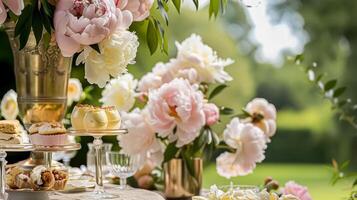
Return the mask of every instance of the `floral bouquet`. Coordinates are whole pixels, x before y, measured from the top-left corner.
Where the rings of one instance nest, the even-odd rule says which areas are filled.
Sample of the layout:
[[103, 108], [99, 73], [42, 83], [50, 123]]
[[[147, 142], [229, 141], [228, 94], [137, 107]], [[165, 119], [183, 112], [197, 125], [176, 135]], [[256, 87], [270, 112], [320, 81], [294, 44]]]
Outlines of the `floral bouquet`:
[[[128, 134], [121, 135], [118, 139], [123, 152], [132, 155], [141, 155], [142, 163], [149, 162], [158, 166], [175, 158], [183, 159], [189, 169], [192, 158], [202, 158], [205, 150], [220, 148], [227, 150], [217, 158], [217, 169], [219, 174], [228, 178], [234, 176], [250, 174], [255, 167], [257, 162], [261, 162], [264, 158], [265, 150], [276, 130], [276, 108], [264, 99], [257, 98], [247, 104], [242, 114], [234, 114], [234, 110], [223, 106], [218, 106], [210, 101], [226, 87], [225, 83], [233, 79], [225, 70], [225, 67], [233, 63], [232, 59], [223, 59], [218, 57], [216, 52], [203, 43], [200, 36], [194, 34], [181, 43], [176, 43], [178, 51], [177, 56], [166, 63], [157, 63], [153, 69], [137, 82], [130, 73], [112, 80], [105, 86], [100, 101], [106, 106], [116, 106], [122, 113], [122, 127], [128, 129]], [[222, 143], [212, 127], [220, 122], [220, 115], [231, 115], [233, 118], [224, 131]], [[142, 106], [137, 106], [133, 109], [135, 102], [140, 102]]]

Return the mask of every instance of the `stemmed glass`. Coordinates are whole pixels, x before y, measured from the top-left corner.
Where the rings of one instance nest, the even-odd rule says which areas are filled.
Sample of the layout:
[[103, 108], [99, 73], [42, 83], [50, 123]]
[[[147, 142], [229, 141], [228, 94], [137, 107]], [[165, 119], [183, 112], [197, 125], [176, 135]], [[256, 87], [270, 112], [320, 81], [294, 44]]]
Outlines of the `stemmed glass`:
[[138, 169], [140, 165], [140, 156], [133, 156], [119, 152], [111, 151], [112, 152], [107, 152], [106, 155], [107, 162], [109, 165], [112, 173], [120, 178], [120, 189], [126, 189], [127, 187], [127, 178], [133, 176]]

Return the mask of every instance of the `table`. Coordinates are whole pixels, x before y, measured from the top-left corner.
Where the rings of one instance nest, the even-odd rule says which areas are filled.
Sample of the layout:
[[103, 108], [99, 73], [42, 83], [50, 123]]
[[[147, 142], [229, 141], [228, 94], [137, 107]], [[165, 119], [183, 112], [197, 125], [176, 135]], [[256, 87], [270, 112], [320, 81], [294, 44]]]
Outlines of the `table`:
[[[141, 189], [132, 189], [130, 188], [126, 190], [122, 191], [118, 188], [118, 185], [114, 185], [108, 184], [109, 185], [105, 185], [105, 187], [106, 191], [112, 194], [119, 195], [120, 199], [127, 200], [164, 200], [164, 198], [159, 194], [155, 192], [150, 191]], [[83, 193], [65, 193], [55, 192], [50, 195], [50, 200], [83, 200]]]

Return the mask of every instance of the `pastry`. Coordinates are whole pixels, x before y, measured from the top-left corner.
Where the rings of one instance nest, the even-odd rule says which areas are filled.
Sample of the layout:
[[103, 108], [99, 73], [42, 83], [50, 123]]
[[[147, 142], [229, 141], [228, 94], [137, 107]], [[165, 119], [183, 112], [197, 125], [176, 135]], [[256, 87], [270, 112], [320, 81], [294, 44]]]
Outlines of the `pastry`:
[[52, 189], [55, 183], [55, 179], [51, 169], [48, 169], [45, 167], [41, 165], [40, 166], [36, 166], [32, 171], [30, 176], [31, 180], [31, 185], [34, 190], [48, 190]]
[[94, 130], [103, 129], [107, 128], [108, 120], [105, 110], [101, 108], [94, 108], [92, 109], [87, 111], [84, 117], [83, 121], [85, 129], [90, 130]]
[[31, 185], [31, 180], [29, 176], [29, 174], [21, 173], [22, 174], [18, 174], [15, 178], [15, 184], [17, 188], [21, 189], [25, 189], [25, 188], [29, 189], [32, 188]]
[[54, 169], [53, 171], [52, 169], [53, 176], [54, 174], [55, 182], [55, 183], [53, 187], [54, 190], [63, 190], [65, 188], [68, 178], [68, 172], [64, 171], [65, 170], [60, 170]]
[[0, 120], [0, 132], [3, 133], [14, 134], [19, 133], [22, 129], [22, 128], [18, 120]]
[[8, 188], [14, 189], [18, 189], [17, 185], [15, 184], [16, 180], [16, 177], [20, 174], [24, 173], [24, 172], [21, 168], [17, 167], [13, 167], [8, 170], [7, 169], [6, 176], [6, 184], [10, 187]]
[[110, 107], [106, 107], [102, 108], [105, 110], [107, 116], [108, 122], [107, 129], [116, 129], [120, 128], [121, 122], [121, 118], [119, 113], [117, 109], [113, 106], [108, 106]]
[[49, 122], [45, 122], [43, 123], [33, 124], [29, 129], [31, 143], [37, 145], [49, 145], [47, 146], [56, 145], [64, 145], [69, 143], [68, 136], [64, 127], [61, 123], [55, 122], [47, 123]]
[[93, 106], [87, 105], [77, 104], [74, 108], [71, 115], [71, 123], [73, 128], [77, 130], [85, 129], [83, 121], [84, 117], [84, 116], [86, 113], [88, 111], [94, 108]]
[[19, 122], [20, 121], [14, 120], [0, 120], [0, 144], [21, 144], [26, 142], [26, 134], [24, 134], [24, 131], [22, 127]]

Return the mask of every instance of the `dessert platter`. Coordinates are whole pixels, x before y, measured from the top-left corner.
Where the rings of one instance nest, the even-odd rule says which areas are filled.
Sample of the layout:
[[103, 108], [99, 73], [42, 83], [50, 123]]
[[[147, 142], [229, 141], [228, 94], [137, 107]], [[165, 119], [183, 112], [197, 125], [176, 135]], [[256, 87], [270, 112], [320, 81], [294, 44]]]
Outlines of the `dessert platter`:
[[[22, 127], [19, 121], [15, 120], [0, 120], [0, 162], [2, 169], [1, 190], [0, 199], [16, 200], [29, 199], [49, 199], [49, 193], [59, 191], [64, 191], [69, 178], [69, 171], [65, 166], [52, 160], [52, 153], [63, 151], [73, 151], [81, 149], [81, 145], [70, 141], [68, 136], [90, 136], [94, 138], [93, 142], [95, 150], [95, 177], [96, 183], [94, 191], [83, 193], [83, 197], [89, 199], [110, 199], [117, 198], [117, 196], [104, 191], [102, 167], [102, 136], [117, 136], [121, 134], [126, 134], [126, 130], [120, 129], [121, 119], [119, 112], [115, 107], [97, 107], [89, 105], [79, 105], [74, 107], [71, 117], [72, 128], [67, 130], [62, 123], [53, 121], [49, 122], [39, 122], [33, 123], [27, 126], [27, 131]], [[34, 154], [42, 155], [41, 159], [34, 158], [24, 162], [12, 165], [5, 171], [5, 167], [6, 163], [5, 159], [7, 151], [30, 151]]]
[[[48, 199], [48, 191], [56, 191], [64, 189], [69, 177], [68, 170], [62, 165], [52, 166], [52, 152], [61, 151], [70, 151], [80, 149], [80, 144], [69, 142], [67, 131], [61, 123], [55, 122], [47, 122], [35, 123], [30, 126], [27, 132], [21, 125], [19, 121], [15, 120], [0, 120], [0, 165], [1, 169], [0, 192], [0, 199]], [[26, 152], [24, 151], [40, 152], [44, 152], [44, 156], [43, 163], [32, 166], [19, 165], [13, 165], [6, 170], [6, 152]]]
[[120, 115], [118, 111], [115, 107], [97, 107], [89, 105], [79, 105], [81, 104], [75, 106], [71, 116], [71, 120], [72, 128], [68, 130], [68, 134], [75, 136], [90, 136], [94, 138], [93, 142], [95, 150], [95, 173], [96, 185], [94, 191], [86, 196], [91, 199], [110, 199], [117, 198], [117, 196], [110, 194], [104, 190], [103, 180], [102, 165], [102, 153], [101, 151], [103, 142], [102, 139], [103, 136], [117, 136], [121, 134], [124, 134], [128, 131], [119, 128], [121, 124], [121, 119]]

